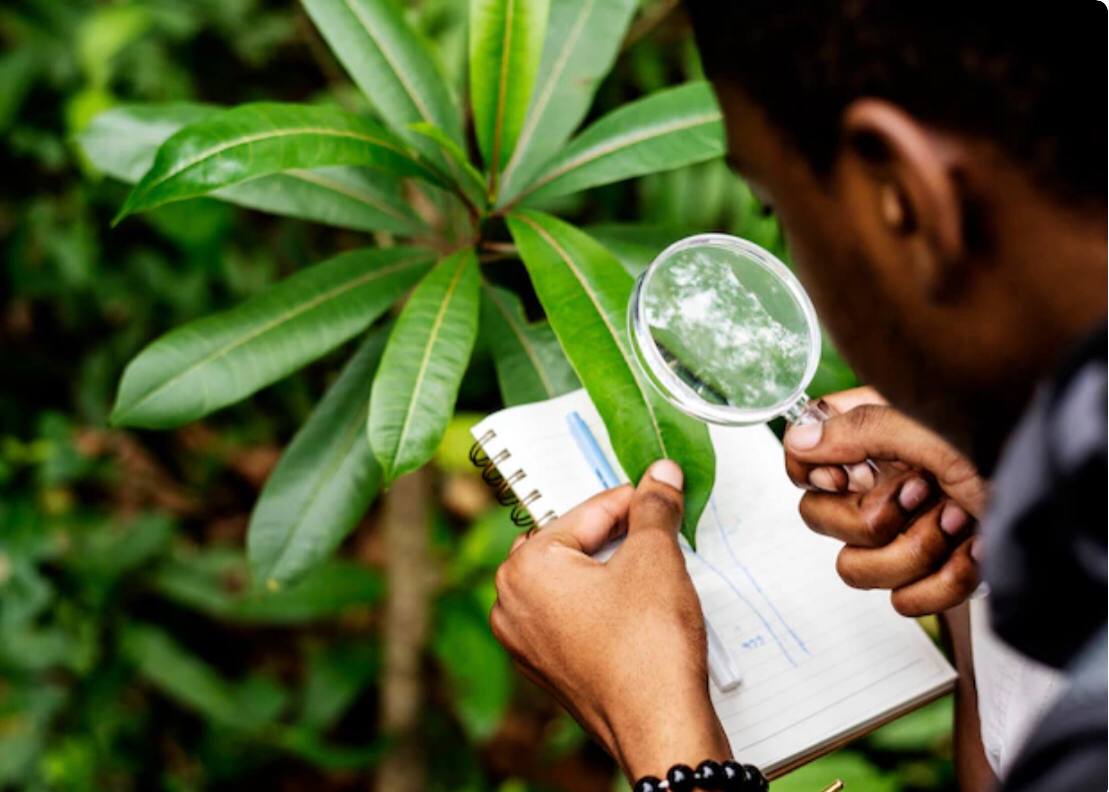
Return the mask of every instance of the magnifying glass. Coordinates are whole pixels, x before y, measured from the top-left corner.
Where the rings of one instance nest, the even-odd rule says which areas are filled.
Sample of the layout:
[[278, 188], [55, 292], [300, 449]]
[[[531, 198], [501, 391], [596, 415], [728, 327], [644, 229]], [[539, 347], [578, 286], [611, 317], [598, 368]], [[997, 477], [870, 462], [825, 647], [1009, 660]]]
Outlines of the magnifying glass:
[[[781, 417], [794, 424], [821, 422], [831, 417], [830, 412], [805, 394], [821, 359], [821, 330], [811, 301], [795, 275], [780, 259], [754, 243], [729, 235], [711, 233], [684, 238], [662, 251], [638, 278], [628, 307], [628, 331], [637, 364], [650, 383], [676, 408], [705, 422], [726, 425], [753, 425]], [[869, 460], [865, 463], [877, 474], [879, 467]]]

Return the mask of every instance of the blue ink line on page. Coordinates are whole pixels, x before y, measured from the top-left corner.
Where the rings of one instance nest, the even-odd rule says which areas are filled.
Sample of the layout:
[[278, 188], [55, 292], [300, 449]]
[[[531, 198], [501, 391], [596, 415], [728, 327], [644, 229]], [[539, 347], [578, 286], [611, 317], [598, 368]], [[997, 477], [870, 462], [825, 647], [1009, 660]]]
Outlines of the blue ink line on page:
[[773, 612], [776, 618], [788, 632], [804, 653], [811, 656], [811, 652], [803, 641], [781, 614], [773, 602], [759, 584], [748, 568], [740, 561], [731, 544], [724, 529], [718, 513], [714, 498], [710, 498], [709, 505], [721, 539], [729, 556], [734, 564], [740, 569], [767, 605]]
[[778, 637], [770, 623], [758, 608], [746, 597], [735, 583], [718, 568], [702, 555], [683, 545], [683, 552], [695, 558], [718, 577], [735, 595], [740, 601], [746, 605], [761, 622], [791, 666], [796, 667], [797, 663], [792, 657], [786, 647]]
[[619, 486], [620, 481], [588, 426], [577, 411], [572, 411], [565, 416], [572, 436], [603, 488], [608, 489]]

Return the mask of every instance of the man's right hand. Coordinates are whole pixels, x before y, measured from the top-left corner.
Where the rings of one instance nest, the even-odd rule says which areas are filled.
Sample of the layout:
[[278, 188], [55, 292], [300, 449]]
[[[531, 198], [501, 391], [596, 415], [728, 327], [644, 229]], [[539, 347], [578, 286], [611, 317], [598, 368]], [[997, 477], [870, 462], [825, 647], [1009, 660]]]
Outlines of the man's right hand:
[[[987, 486], [971, 463], [937, 435], [892, 408], [871, 388], [858, 388], [824, 398], [837, 414], [824, 423], [791, 427], [785, 436], [787, 472], [795, 484], [807, 490], [800, 503], [801, 516], [813, 531], [840, 539], [845, 545], [837, 560], [837, 572], [852, 587], [890, 589], [893, 606], [903, 615], [916, 616], [940, 612], [963, 602], [978, 586], [979, 576], [974, 551], [974, 524], [986, 508]], [[887, 463], [877, 481], [864, 462], [868, 459]], [[853, 471], [849, 478], [844, 472], [844, 464]]]

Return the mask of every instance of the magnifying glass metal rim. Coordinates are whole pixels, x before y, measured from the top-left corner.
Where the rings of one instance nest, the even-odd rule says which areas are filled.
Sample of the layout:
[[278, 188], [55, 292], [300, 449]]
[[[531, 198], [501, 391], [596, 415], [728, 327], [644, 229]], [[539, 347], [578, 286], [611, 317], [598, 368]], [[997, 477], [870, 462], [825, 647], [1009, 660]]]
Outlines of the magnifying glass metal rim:
[[[798, 403], [808, 401], [804, 391], [812, 381], [821, 357], [822, 337], [815, 310], [806, 292], [794, 274], [780, 259], [756, 244], [735, 236], [717, 233], [706, 233], [684, 238], [670, 245], [657, 256], [637, 278], [628, 307], [628, 332], [637, 365], [647, 380], [669, 402], [688, 415], [706, 422], [724, 425], [745, 425], [760, 424], [789, 413]], [[805, 315], [809, 334], [809, 356], [804, 374], [795, 389], [774, 405], [758, 408], [745, 408], [728, 405], [713, 405], [703, 399], [667, 365], [650, 334], [643, 294], [653, 275], [659, 271], [659, 264], [677, 252], [697, 246], [722, 247], [743, 255], [774, 275], [785, 285]]]

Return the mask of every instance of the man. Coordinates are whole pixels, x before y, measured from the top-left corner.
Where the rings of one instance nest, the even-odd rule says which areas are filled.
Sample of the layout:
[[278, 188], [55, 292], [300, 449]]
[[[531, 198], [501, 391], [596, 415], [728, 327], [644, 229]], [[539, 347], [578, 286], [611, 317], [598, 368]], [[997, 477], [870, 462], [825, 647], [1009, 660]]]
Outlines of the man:
[[[1091, 0], [1042, 5], [880, 0], [689, 0], [687, 4], [705, 66], [723, 108], [732, 163], [781, 221], [797, 271], [844, 356], [897, 410], [869, 391], [832, 399], [843, 412], [823, 425], [794, 428], [785, 436], [788, 475], [806, 490], [801, 513], [810, 527], [846, 542], [837, 567], [849, 585], [889, 588], [894, 605], [903, 614], [946, 613], [961, 679], [957, 699], [957, 770], [965, 789], [986, 788], [998, 774], [1005, 790], [1106, 788], [1106, 158], [1105, 7]], [[639, 484], [602, 493], [530, 539], [520, 538], [500, 571], [491, 626], [528, 676], [549, 689], [618, 760], [629, 777], [660, 776], [674, 763], [728, 758], [730, 750], [709, 702], [698, 603], [675, 542], [683, 479], [677, 463], [662, 459]], [[875, 481], [857, 466], [850, 482], [840, 467], [869, 458], [899, 462], [905, 470]], [[965, 603], [978, 586], [980, 562], [988, 585], [994, 638], [979, 606], [967, 626]], [[628, 539], [609, 563], [595, 563], [588, 554], [624, 530]], [[1006, 692], [1002, 663], [1029, 682]]]

